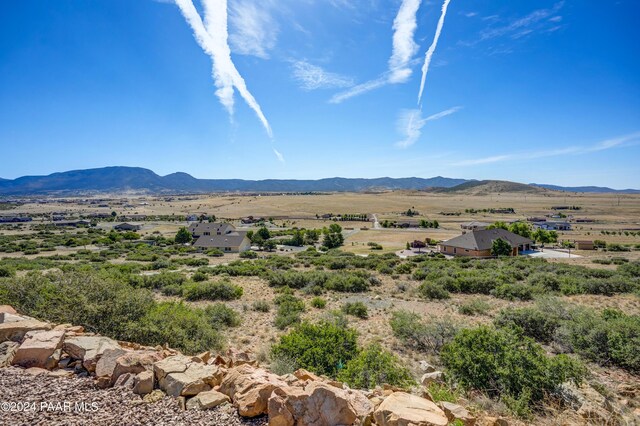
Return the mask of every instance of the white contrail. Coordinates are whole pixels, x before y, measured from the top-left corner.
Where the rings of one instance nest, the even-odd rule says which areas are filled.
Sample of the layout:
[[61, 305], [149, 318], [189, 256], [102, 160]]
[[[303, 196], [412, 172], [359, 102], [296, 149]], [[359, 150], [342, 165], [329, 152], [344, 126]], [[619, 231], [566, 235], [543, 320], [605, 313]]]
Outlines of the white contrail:
[[234, 105], [234, 86], [245, 101], [254, 111], [263, 125], [269, 137], [273, 137], [271, 128], [259, 105], [247, 88], [244, 80], [233, 63], [228, 42], [227, 11], [227, 0], [203, 0], [205, 12], [205, 19], [206, 27], [196, 9], [192, 0], [175, 0], [183, 15], [191, 27], [198, 43], [211, 58], [213, 63], [213, 77], [217, 89], [216, 94], [231, 116]]
[[455, 113], [463, 108], [460, 106], [456, 106], [424, 118], [422, 118], [422, 111], [418, 109], [405, 110], [401, 111], [397, 124], [398, 131], [404, 136], [403, 140], [397, 142], [396, 145], [400, 148], [406, 148], [414, 144], [420, 137], [422, 133], [422, 129], [428, 122], [438, 120]]
[[416, 20], [416, 15], [422, 0], [403, 0], [393, 23], [393, 45], [392, 54], [388, 63], [388, 70], [377, 78], [360, 84], [342, 92], [336, 94], [330, 99], [329, 103], [340, 103], [350, 98], [390, 84], [404, 83], [408, 80], [412, 72], [410, 63], [418, 48], [413, 39], [414, 34], [417, 27]]
[[422, 76], [418, 98], [418, 104], [420, 104], [425, 84], [426, 78], [429, 68], [431, 60], [437, 46], [438, 40], [442, 31], [447, 10], [450, 0], [444, 0], [441, 15], [439, 19], [433, 41], [431, 45], [427, 51], [425, 57], [425, 61], [422, 68]]
[[276, 149], [273, 146], [272, 149], [275, 155], [279, 162], [283, 163], [284, 165], [285, 161], [284, 156]]

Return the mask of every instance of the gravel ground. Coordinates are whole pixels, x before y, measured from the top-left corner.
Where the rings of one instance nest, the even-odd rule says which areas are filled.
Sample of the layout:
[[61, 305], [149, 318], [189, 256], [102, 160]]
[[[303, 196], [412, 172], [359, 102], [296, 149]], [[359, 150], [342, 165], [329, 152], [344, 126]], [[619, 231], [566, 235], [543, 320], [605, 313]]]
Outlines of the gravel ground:
[[95, 387], [92, 378], [56, 378], [43, 375], [34, 376], [18, 368], [0, 368], [0, 425], [25, 426], [44, 426], [63, 425], [67, 426], [94, 425], [106, 426], [111, 425], [125, 426], [142, 425], [223, 425], [227, 426], [248, 425], [263, 426], [267, 424], [267, 418], [251, 419], [243, 419], [229, 403], [208, 411], [181, 411], [176, 398], [166, 397], [155, 403], [146, 403], [128, 389], [116, 388], [102, 390]]

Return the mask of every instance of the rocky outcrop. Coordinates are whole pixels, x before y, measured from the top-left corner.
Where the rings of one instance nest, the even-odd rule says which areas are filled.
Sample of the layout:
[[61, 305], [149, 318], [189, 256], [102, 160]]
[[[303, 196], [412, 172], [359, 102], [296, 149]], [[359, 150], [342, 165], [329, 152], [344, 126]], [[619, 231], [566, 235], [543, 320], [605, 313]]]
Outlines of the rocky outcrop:
[[18, 319], [4, 322], [7, 318], [3, 318], [0, 324], [0, 342], [2, 342], [10, 340], [16, 342], [21, 342], [29, 331], [50, 330], [54, 327], [50, 324], [33, 319], [29, 319], [22, 317], [18, 317]]
[[215, 386], [219, 385], [222, 379], [223, 373], [219, 366], [203, 364], [198, 357], [188, 357], [181, 355], [174, 355], [154, 364], [154, 370], [161, 389], [171, 396], [193, 396], [203, 392], [211, 390]]
[[106, 350], [120, 349], [120, 345], [115, 341], [106, 337], [100, 336], [76, 336], [65, 339], [63, 347], [63, 351], [68, 354], [71, 358], [77, 359], [81, 361], [84, 368], [90, 372], [94, 372], [98, 361]]
[[9, 366], [10, 365], [19, 346], [19, 344], [11, 341], [0, 343], [0, 368]]
[[245, 364], [229, 370], [221, 383], [219, 391], [228, 396], [229, 396], [238, 409], [240, 416], [253, 417], [267, 413], [268, 401], [274, 389], [288, 387], [287, 383], [282, 380], [277, 376], [261, 369], [257, 369], [249, 364]]
[[200, 393], [194, 397], [189, 399], [186, 403], [186, 409], [207, 410], [215, 407], [219, 405], [230, 401], [229, 397], [215, 390], [211, 390]]
[[461, 406], [460, 405], [444, 401], [443, 401], [438, 404], [443, 411], [450, 422], [453, 422], [457, 420], [461, 422], [466, 426], [475, 426], [476, 418], [470, 414], [468, 410]]
[[18, 348], [12, 360], [12, 364], [28, 368], [33, 367], [48, 369], [52, 369], [57, 366], [61, 356], [61, 349], [65, 332], [57, 329], [51, 331], [30, 331], [26, 333], [24, 340]]
[[305, 388], [295, 387], [275, 388], [271, 397], [268, 402], [269, 424], [275, 426], [314, 425], [322, 426], [362, 424], [369, 424], [374, 406], [361, 392], [344, 390], [320, 381], [311, 381]]
[[390, 395], [378, 406], [373, 415], [376, 424], [383, 426], [446, 426], [449, 422], [444, 412], [434, 403], [426, 399], [410, 394], [403, 392], [395, 392]]

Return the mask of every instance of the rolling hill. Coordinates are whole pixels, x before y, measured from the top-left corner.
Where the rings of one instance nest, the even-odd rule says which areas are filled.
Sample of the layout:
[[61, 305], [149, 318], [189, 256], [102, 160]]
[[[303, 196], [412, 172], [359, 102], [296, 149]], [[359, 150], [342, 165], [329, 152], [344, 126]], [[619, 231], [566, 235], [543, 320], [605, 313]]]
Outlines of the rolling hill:
[[456, 186], [445, 188], [434, 188], [431, 192], [444, 193], [452, 193], [470, 195], [482, 195], [494, 193], [541, 193], [549, 191], [547, 189], [536, 186], [513, 182], [496, 180], [484, 180], [474, 181], [468, 181]]

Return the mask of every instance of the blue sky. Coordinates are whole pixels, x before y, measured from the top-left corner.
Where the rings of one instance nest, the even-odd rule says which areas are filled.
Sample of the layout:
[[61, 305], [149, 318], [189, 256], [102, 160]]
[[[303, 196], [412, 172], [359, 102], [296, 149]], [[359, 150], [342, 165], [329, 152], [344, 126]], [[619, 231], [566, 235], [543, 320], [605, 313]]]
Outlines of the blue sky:
[[443, 4], [440, 0], [227, 0], [213, 0], [175, 3], [169, 0], [2, 0], [0, 18], [0, 178], [113, 165], [146, 166], [162, 175], [181, 170], [201, 178], [282, 178], [442, 176], [573, 185], [604, 185], [617, 188], [640, 187], [640, 98], [640, 4], [634, 0], [600, 2], [580, 0], [451, 0], [429, 65], [421, 105], [418, 98], [426, 52], [433, 43]]

